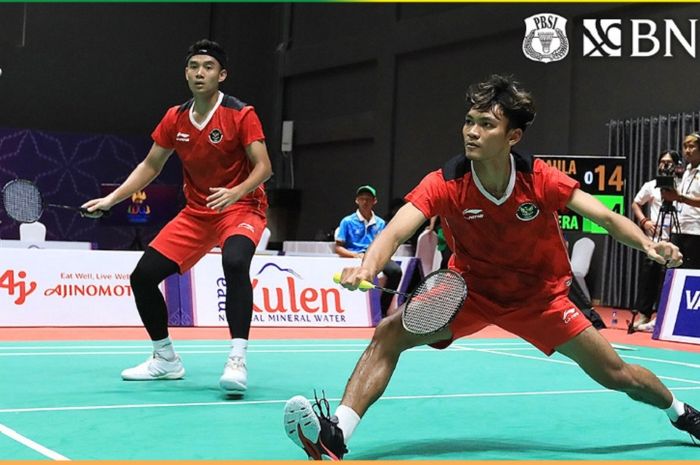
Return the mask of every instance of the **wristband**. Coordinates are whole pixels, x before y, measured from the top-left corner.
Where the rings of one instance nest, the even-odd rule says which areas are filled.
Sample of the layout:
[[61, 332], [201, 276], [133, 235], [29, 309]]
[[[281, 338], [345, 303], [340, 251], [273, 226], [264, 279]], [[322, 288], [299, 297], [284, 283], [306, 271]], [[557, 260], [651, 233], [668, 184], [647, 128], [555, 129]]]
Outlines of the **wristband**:
[[646, 223], [650, 221], [649, 218], [645, 217], [643, 219], [639, 221], [639, 225], [642, 229]]

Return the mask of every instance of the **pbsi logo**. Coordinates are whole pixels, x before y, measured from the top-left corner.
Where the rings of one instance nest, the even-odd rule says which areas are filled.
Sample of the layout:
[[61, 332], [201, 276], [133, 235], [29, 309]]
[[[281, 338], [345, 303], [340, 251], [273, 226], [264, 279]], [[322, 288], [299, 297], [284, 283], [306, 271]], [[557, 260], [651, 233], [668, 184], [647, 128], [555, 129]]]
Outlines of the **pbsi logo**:
[[567, 19], [555, 14], [549, 13], [541, 13], [529, 17], [524, 20], [526, 28], [522, 49], [526, 57], [532, 60], [547, 63], [561, 60], [568, 54], [569, 44], [566, 34], [566, 27]]
[[25, 271], [14, 272], [16, 270], [8, 269], [0, 277], [0, 291], [5, 290], [9, 296], [16, 297], [14, 301], [15, 305], [20, 305], [24, 304], [26, 297], [35, 291], [37, 286], [37, 283], [33, 281], [24, 281], [27, 276]]

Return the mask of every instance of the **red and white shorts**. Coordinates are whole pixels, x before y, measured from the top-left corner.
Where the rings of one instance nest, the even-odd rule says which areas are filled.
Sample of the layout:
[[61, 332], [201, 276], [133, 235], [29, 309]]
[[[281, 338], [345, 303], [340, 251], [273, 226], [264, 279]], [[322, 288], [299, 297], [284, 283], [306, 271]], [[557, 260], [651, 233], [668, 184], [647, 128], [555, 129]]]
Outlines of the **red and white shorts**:
[[437, 342], [431, 346], [441, 349], [448, 347], [454, 340], [477, 332], [489, 325], [494, 324], [528, 341], [544, 353], [550, 355], [554, 352], [555, 348], [572, 339], [592, 325], [582, 312], [564, 295], [557, 297], [544, 306], [526, 305], [515, 310], [504, 311], [502, 307], [490, 300], [474, 292], [470, 292], [462, 308], [450, 325], [452, 339]]
[[266, 224], [266, 218], [264, 213], [259, 210], [245, 205], [239, 206], [234, 205], [217, 214], [199, 214], [186, 207], [162, 229], [149, 245], [178, 265], [182, 274], [190, 268], [215, 246], [223, 246], [226, 239], [234, 235], [242, 235], [249, 238], [257, 247]]

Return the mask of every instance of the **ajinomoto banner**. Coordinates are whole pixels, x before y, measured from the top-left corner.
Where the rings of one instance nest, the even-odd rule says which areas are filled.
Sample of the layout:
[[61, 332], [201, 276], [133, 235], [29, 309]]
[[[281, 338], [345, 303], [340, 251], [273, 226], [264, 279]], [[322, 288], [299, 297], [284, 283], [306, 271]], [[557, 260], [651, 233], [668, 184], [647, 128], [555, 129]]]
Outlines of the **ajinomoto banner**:
[[[143, 252], [42, 249], [3, 249], [0, 259], [0, 326], [142, 326], [135, 304], [130, 283], [130, 275]], [[177, 280], [168, 280], [168, 284], [177, 286]], [[165, 283], [160, 287], [168, 295]]]

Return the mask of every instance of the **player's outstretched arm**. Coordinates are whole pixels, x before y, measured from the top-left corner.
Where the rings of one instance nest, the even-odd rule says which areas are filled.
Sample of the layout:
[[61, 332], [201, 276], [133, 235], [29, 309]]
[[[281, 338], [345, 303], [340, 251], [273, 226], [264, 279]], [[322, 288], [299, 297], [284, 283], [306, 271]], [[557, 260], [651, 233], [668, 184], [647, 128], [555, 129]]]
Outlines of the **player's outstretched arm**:
[[624, 244], [645, 252], [652, 260], [670, 267], [676, 267], [682, 265], [682, 256], [675, 245], [665, 241], [654, 242], [639, 228], [629, 219], [610, 210], [594, 197], [579, 189], [575, 189], [566, 207], [591, 220], [608, 231], [612, 237]]
[[97, 210], [108, 210], [116, 204], [129, 197], [134, 193], [144, 188], [152, 182], [162, 170], [166, 162], [173, 152], [173, 149], [168, 149], [160, 146], [154, 142], [151, 148], [145, 159], [137, 166], [123, 183], [106, 197], [93, 199], [88, 201], [81, 206], [87, 208], [89, 212], [93, 212]]
[[367, 250], [360, 267], [352, 268], [345, 268], [341, 276], [341, 284], [345, 287], [353, 290], [357, 288], [362, 280], [372, 281], [390, 259], [400, 245], [408, 239], [427, 219], [422, 212], [408, 202], [400, 209], [389, 223], [378, 235]]

